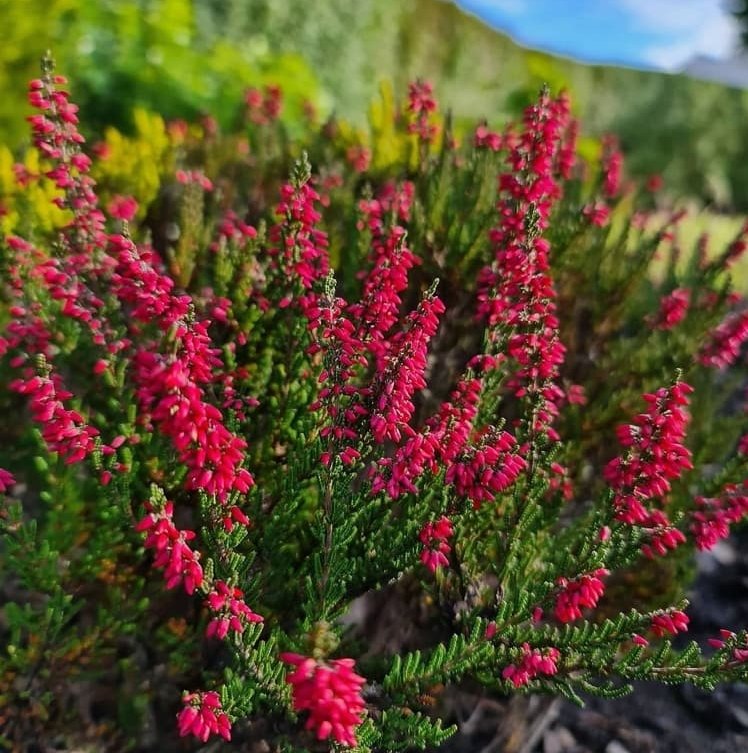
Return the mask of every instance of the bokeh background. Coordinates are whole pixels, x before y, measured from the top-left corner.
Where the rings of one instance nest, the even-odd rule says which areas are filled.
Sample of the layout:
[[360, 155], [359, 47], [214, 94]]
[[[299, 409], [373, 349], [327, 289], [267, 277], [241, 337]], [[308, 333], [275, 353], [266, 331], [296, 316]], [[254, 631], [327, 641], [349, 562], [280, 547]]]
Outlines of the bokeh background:
[[0, 128], [5, 144], [17, 146], [25, 136], [24, 111], [17, 106], [44, 50], [51, 49], [60, 69], [72, 78], [74, 99], [81, 103], [87, 130], [101, 133], [107, 124], [132, 132], [136, 107], [158, 112], [166, 118], [191, 117], [209, 111], [226, 127], [236, 115], [244, 87], [272, 82], [282, 85], [286, 98], [283, 118], [293, 127], [305, 99], [314, 102], [324, 116], [333, 113], [360, 123], [381, 81], [390, 81], [397, 92], [415, 75], [433, 80], [442, 103], [464, 119], [500, 119], [517, 114], [545, 81], [552, 89], [569, 88], [589, 136], [612, 130], [620, 136], [633, 177], [662, 174], [671, 193], [691, 197], [721, 212], [748, 209], [748, 91], [701, 78], [748, 82], [748, 65], [739, 53], [740, 34], [739, 3], [728, 6], [718, 0], [573, 0], [464, 0], [460, 4], [439, 0], [146, 0], [0, 0], [4, 39], [0, 54]]

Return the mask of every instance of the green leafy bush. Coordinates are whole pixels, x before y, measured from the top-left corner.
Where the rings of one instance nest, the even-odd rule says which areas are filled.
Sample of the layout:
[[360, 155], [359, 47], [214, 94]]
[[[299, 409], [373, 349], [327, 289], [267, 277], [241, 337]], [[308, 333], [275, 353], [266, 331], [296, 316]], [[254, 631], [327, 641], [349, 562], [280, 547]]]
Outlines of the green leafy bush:
[[[676, 214], [659, 226], [651, 213], [653, 188], [622, 190], [622, 153], [608, 138], [598, 160], [579, 161], [568, 98], [543, 91], [519, 122], [499, 132], [482, 122], [459, 142], [424, 81], [411, 84], [407, 103], [398, 106], [384, 91], [368, 132], [331, 120], [318, 128], [311, 113], [298, 139], [278, 121], [281, 92], [272, 86], [246, 92], [240, 128], [227, 134], [206, 122], [169, 124], [143, 195], [124, 196], [126, 172], [107, 163], [116, 141], [123, 162], [136, 143], [114, 138], [83, 153], [74, 108], [48, 61], [42, 78], [31, 81], [30, 102], [39, 111], [30, 121], [41, 174], [18, 170], [21, 192], [42, 185], [63, 217], [52, 229], [18, 198], [14, 231], [3, 237], [5, 323], [2, 342], [5, 440], [1, 452], [3, 582], [6, 583], [0, 692], [6, 744], [61, 735], [134, 746], [149, 724], [163, 735], [263, 740], [288, 751], [336, 746], [377, 751], [434, 748], [453, 732], [437, 703], [445, 686], [473, 681], [496, 693], [555, 693], [580, 703], [585, 692], [614, 698], [629, 691], [632, 679], [689, 682], [713, 689], [718, 682], [748, 678], [748, 634], [726, 630], [704, 652], [696, 643], [673, 645], [672, 637], [688, 630], [683, 594], [693, 548], [710, 548], [747, 512], [745, 416], [738, 408], [745, 376], [735, 366], [748, 335], [743, 299], [731, 291], [730, 269], [746, 249], [743, 234], [711, 256], [705, 243], [681, 261]], [[400, 600], [401, 617], [393, 635], [358, 617], [371, 600]], [[115, 694], [102, 709], [85, 715], [72, 700], [82, 687]]]

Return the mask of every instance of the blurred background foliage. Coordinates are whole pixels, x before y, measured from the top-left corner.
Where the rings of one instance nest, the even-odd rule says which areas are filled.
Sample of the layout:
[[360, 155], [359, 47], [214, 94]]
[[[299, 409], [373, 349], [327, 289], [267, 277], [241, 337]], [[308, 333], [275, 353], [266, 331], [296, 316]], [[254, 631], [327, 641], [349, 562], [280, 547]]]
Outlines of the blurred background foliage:
[[125, 0], [0, 0], [0, 14], [6, 30], [0, 53], [0, 126], [5, 144], [16, 146], [25, 135], [24, 114], [16, 104], [46, 47], [53, 50], [60, 71], [71, 76], [75, 99], [82, 105], [86, 127], [100, 137], [108, 124], [133, 134], [135, 107], [159, 113], [167, 119], [210, 112], [225, 129], [235, 123], [245, 87], [278, 82], [285, 92], [284, 123], [292, 131], [302, 122], [305, 102], [313, 102], [324, 116], [333, 113], [360, 125], [381, 80], [391, 81], [395, 91], [403, 91], [407, 81], [419, 75], [434, 82], [441, 102], [467, 120], [485, 117], [496, 123], [517, 115], [545, 82], [555, 90], [567, 87], [590, 136], [609, 131], [619, 134], [632, 177], [661, 173], [673, 195], [694, 197], [720, 210], [748, 210], [748, 92], [674, 75], [584, 64], [522, 48], [444, 0]]

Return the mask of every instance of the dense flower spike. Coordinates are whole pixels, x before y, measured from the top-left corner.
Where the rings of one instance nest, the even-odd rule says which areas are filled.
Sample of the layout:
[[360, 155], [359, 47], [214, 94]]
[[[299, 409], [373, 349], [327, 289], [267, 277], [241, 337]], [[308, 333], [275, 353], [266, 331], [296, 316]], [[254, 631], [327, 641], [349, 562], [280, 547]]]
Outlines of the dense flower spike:
[[654, 328], [664, 330], [668, 330], [673, 328], [683, 320], [687, 313], [690, 302], [690, 290], [683, 288], [679, 288], [662, 297], [660, 304], [660, 310], [658, 316], [653, 323]]
[[189, 595], [203, 584], [203, 570], [199, 563], [200, 555], [189, 546], [188, 542], [194, 540], [196, 535], [193, 531], [177, 529], [173, 521], [173, 503], [167, 501], [162, 510], [157, 510], [150, 503], [146, 503], [147, 514], [136, 524], [136, 531], [147, 534], [144, 543], [145, 548], [154, 550], [154, 567], [163, 568], [167, 588], [171, 589], [181, 584]]
[[556, 312], [556, 293], [549, 272], [549, 243], [540, 235], [547, 226], [552, 205], [560, 197], [560, 188], [553, 175], [563, 133], [569, 122], [568, 100], [553, 100], [543, 91], [538, 102], [525, 111], [523, 131], [509, 150], [507, 159], [509, 170], [500, 177], [498, 210], [501, 222], [491, 231], [490, 238], [495, 254], [494, 263], [481, 271], [478, 282], [478, 315], [488, 323], [496, 349], [503, 349], [517, 362], [518, 368], [511, 382], [517, 396], [528, 396], [539, 403], [535, 424], [529, 430], [557, 440], [557, 434], [550, 426], [558, 411], [558, 402], [562, 394], [554, 385], [565, 351], [558, 334], [559, 321]]
[[616, 519], [630, 525], [638, 525], [650, 530], [652, 538], [644, 553], [664, 554], [684, 541], [683, 533], [672, 527], [663, 510], [650, 510], [644, 505], [647, 501], [659, 499], [669, 492], [672, 480], [679, 478], [683, 471], [692, 468], [691, 453], [684, 445], [688, 419], [688, 394], [694, 390], [686, 383], [679, 381], [672, 386], [643, 396], [649, 407], [647, 412], [637, 415], [631, 424], [619, 426], [617, 432], [619, 441], [628, 451], [626, 455], [611, 460], [605, 468], [604, 476], [615, 492], [614, 503]]
[[[389, 345], [386, 336], [398, 320], [402, 303], [401, 294], [408, 286], [408, 271], [420, 261], [405, 244], [406, 230], [398, 224], [388, 228], [385, 224], [386, 198], [359, 202], [363, 220], [372, 237], [372, 246], [370, 254], [370, 267], [364, 279], [361, 302], [348, 305], [347, 313], [357, 326], [357, 337], [377, 359], [380, 369]], [[402, 204], [396, 197], [388, 203]], [[402, 188], [398, 194], [406, 189]]]
[[292, 296], [287, 295], [278, 302], [282, 309], [291, 304], [293, 298], [309, 320], [312, 329], [317, 325], [312, 313], [317, 311], [318, 296], [314, 290], [315, 286], [327, 277], [329, 270], [328, 243], [327, 235], [317, 227], [321, 216], [315, 206], [320, 198], [312, 186], [308, 163], [302, 163], [297, 166], [293, 181], [282, 186], [280, 200], [276, 207], [277, 223], [270, 229], [269, 237], [273, 245], [270, 252], [277, 257], [277, 274], [282, 282], [281, 289], [286, 291], [289, 280], [298, 287]]
[[441, 567], [447, 567], [449, 563], [447, 556], [451, 550], [451, 546], [446, 541], [455, 534], [451, 521], [446, 516], [442, 516], [438, 521], [426, 523], [419, 534], [419, 539], [424, 546], [419, 559], [432, 573]]
[[704, 365], [724, 369], [733, 364], [739, 357], [743, 343], [748, 339], [748, 310], [731, 313], [712, 332], [710, 341], [705, 344], [699, 356], [699, 361]]
[[558, 672], [558, 662], [561, 656], [559, 650], [553, 647], [545, 649], [531, 649], [528, 643], [523, 643], [522, 648], [522, 654], [519, 661], [504, 668], [501, 676], [518, 688], [524, 686], [537, 677], [552, 676]]
[[617, 196], [620, 190], [621, 184], [621, 176], [623, 164], [623, 156], [619, 148], [618, 141], [616, 137], [612, 135], [607, 135], [603, 139], [602, 176], [603, 174], [603, 192], [606, 197], [613, 198]]
[[184, 707], [178, 714], [178, 727], [180, 736], [192, 735], [205, 743], [212, 734], [218, 734], [226, 740], [231, 740], [231, 724], [229, 718], [222, 710], [220, 698], [215, 691], [184, 693], [182, 700]]
[[719, 540], [726, 538], [729, 534], [731, 525], [739, 522], [748, 515], [748, 481], [744, 481], [742, 485], [734, 484], [726, 485], [719, 496], [714, 498], [697, 497], [695, 501], [698, 508], [691, 514], [692, 523], [690, 529], [694, 537], [697, 547], [701, 550], [707, 550], [713, 548]]
[[425, 376], [428, 343], [438, 329], [439, 316], [446, 310], [441, 300], [430, 292], [424, 298], [417, 309], [408, 316], [404, 329], [392, 339], [392, 354], [388, 357], [373, 386], [374, 409], [370, 421], [372, 435], [376, 442], [381, 443], [388, 439], [399, 443], [403, 434], [410, 435], [413, 431], [409, 424], [414, 410], [413, 397], [416, 392], [426, 386]]
[[69, 464], [80, 462], [91, 455], [97, 448], [98, 430], [87, 424], [83, 416], [78, 412], [65, 406], [64, 401], [72, 398], [72, 393], [63, 389], [59, 377], [54, 375], [51, 377], [35, 376], [27, 380], [19, 379], [13, 381], [9, 387], [15, 391], [28, 397], [32, 418], [42, 426], [41, 433], [50, 450], [57, 453]]
[[312, 658], [293, 653], [284, 653], [280, 655], [281, 660], [295, 667], [295, 671], [286, 676], [286, 682], [292, 686], [294, 710], [310, 712], [305, 727], [314, 730], [319, 741], [331, 738], [340, 744], [353, 747], [357, 744], [355, 729], [361, 722], [366, 707], [360, 692], [366, 680], [354, 672], [355, 660], [346, 658], [319, 662]]
[[225, 428], [220, 411], [206, 400], [203, 385], [213, 381], [213, 372], [221, 363], [208, 335], [208, 322], [191, 322], [192, 304], [189, 296], [178, 296], [173, 293], [173, 281], [155, 268], [153, 253], [143, 253], [128, 239], [122, 236], [111, 236], [109, 249], [117, 263], [112, 280], [113, 289], [119, 300], [130, 309], [133, 319], [160, 327], [163, 334], [174, 333], [169, 355], [159, 352], [161, 344], [157, 341], [136, 352], [133, 358], [135, 380], [144, 423], [151, 421], [172, 441], [181, 461], [189, 468], [185, 487], [196, 490], [201, 489], [223, 500], [231, 490], [246, 492], [253, 483], [252, 475], [242, 467], [246, 442]]
[[73, 219], [65, 229], [64, 239], [71, 252], [81, 255], [78, 261], [88, 264], [94, 251], [103, 246], [105, 217], [98, 207], [98, 201], [94, 191], [94, 180], [88, 175], [92, 161], [79, 150], [85, 140], [78, 130], [77, 106], [69, 102], [69, 93], [60, 87], [68, 83], [63, 76], [51, 75], [52, 62], [44, 59], [44, 78], [31, 81], [29, 88], [29, 103], [42, 113], [30, 116], [33, 143], [43, 157], [52, 162], [52, 168], [44, 173], [62, 193], [54, 201], [59, 207], [73, 210]]
[[408, 104], [408, 110], [412, 117], [408, 125], [409, 132], [416, 134], [423, 143], [430, 143], [435, 139], [439, 131], [438, 126], [432, 122], [431, 116], [436, 110], [437, 104], [433, 94], [433, 87], [429, 82], [419, 81], [409, 83]]

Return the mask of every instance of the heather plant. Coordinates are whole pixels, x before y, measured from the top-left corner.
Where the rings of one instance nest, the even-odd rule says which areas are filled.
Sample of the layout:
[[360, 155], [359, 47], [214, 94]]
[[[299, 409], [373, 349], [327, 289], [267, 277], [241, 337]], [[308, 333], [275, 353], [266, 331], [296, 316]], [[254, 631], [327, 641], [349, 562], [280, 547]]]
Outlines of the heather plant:
[[[707, 239], [682, 263], [676, 214], [657, 226], [652, 190], [625, 186], [622, 153], [612, 138], [602, 142], [599, 159], [579, 161], [569, 98], [543, 91], [518, 123], [498, 129], [483, 121], [459, 138], [426, 81], [413, 82], [402, 105], [384, 97], [368, 134], [333, 121], [318, 128], [310, 111], [304, 139], [292, 141], [277, 119], [283, 93], [271, 86], [247, 91], [238, 132], [223, 134], [211, 122], [170, 124], [152, 145], [159, 165], [130, 197], [107, 148], [86, 149], [63, 78], [47, 62], [30, 87], [32, 140], [41, 164], [15, 191], [42, 185], [62, 219], [51, 227], [28, 216], [3, 236], [5, 324], [1, 341], [6, 431], [0, 476], [6, 646], [0, 661], [5, 743], [10, 745], [60, 729], [72, 738], [73, 696], [81, 687], [124, 686], [123, 698], [90, 735], [131, 745], [147, 722], [184, 738], [259, 740], [283, 750], [351, 749], [383, 751], [435, 748], [453, 733], [438, 702], [445, 687], [475, 681], [491, 692], [618, 697], [638, 678], [701, 686], [748, 679], [748, 633], [729, 625], [705, 647], [683, 641], [689, 622], [684, 590], [689, 555], [712, 546], [748, 513], [742, 347], [748, 336], [748, 315], [728, 273], [746, 248], [743, 233], [725, 250], [709, 253]], [[395, 629], [359, 615], [384, 599], [403, 603]], [[654, 573], [655, 593], [619, 586], [631, 572]], [[124, 140], [116, 164], [128, 164]]]

